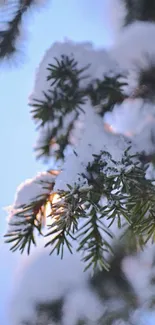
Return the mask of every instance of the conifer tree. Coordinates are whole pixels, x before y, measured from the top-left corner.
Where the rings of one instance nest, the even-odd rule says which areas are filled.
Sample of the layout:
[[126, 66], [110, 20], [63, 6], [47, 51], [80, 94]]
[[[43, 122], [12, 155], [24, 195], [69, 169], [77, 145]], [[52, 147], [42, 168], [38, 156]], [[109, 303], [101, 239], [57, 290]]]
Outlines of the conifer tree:
[[[127, 256], [139, 256], [139, 251], [155, 241], [155, 198], [154, 176], [155, 146], [155, 114], [154, 109], [155, 93], [154, 89], [155, 83], [155, 48], [146, 37], [155, 33], [155, 1], [147, 0], [140, 1], [124, 0], [116, 0], [123, 3], [125, 10], [125, 15], [122, 28], [123, 36], [121, 42], [108, 52], [104, 50], [95, 50], [90, 44], [56, 43], [46, 54], [38, 70], [35, 89], [30, 99], [31, 115], [38, 128], [39, 137], [37, 143], [36, 150], [38, 159], [44, 159], [51, 163], [51, 169], [38, 175], [30, 182], [23, 185], [18, 192], [17, 198], [10, 213], [10, 219], [8, 231], [5, 237], [7, 243], [11, 243], [11, 250], [27, 251], [29, 255], [32, 246], [37, 244], [38, 234], [45, 238], [45, 246], [50, 248], [51, 255], [57, 253], [61, 258], [65, 258], [65, 249], [74, 254], [80, 254], [84, 265], [84, 270], [88, 272], [93, 271], [93, 276], [89, 278], [89, 285], [106, 308], [94, 321], [84, 316], [74, 325], [83, 324], [107, 325], [122, 324], [137, 324], [135, 318], [135, 310], [141, 308], [145, 299], [140, 299], [136, 290], [122, 266]], [[36, 319], [31, 321], [23, 320], [25, 325], [36, 325], [63, 324], [63, 307], [65, 303], [65, 296], [58, 301], [42, 301], [36, 303]], [[154, 261], [152, 257], [148, 282], [150, 291], [146, 297], [149, 308], [154, 305], [154, 291], [153, 281]], [[123, 52], [125, 46], [132, 38], [134, 48], [137, 41], [137, 53], [133, 51], [130, 56], [127, 51]], [[20, 200], [24, 193], [30, 195], [26, 201]], [[120, 51], [124, 53], [120, 59]]]

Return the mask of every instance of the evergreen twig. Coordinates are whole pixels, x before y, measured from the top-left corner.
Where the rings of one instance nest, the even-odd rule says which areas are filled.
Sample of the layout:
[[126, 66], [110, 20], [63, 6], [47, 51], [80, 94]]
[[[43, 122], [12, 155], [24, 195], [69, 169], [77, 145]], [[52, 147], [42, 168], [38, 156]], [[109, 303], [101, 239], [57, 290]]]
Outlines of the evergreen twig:
[[[2, 59], [6, 57], [12, 56], [12, 54], [16, 52], [17, 48], [16, 47], [16, 42], [19, 36], [20, 36], [20, 32], [22, 27], [22, 20], [24, 15], [34, 3], [34, 0], [19, 0], [21, 1], [14, 0], [14, 2], [10, 2], [6, 0], [4, 3], [4, 7], [0, 8], [0, 20], [3, 26], [0, 31], [0, 59]], [[5, 26], [7, 23], [7, 27]]]

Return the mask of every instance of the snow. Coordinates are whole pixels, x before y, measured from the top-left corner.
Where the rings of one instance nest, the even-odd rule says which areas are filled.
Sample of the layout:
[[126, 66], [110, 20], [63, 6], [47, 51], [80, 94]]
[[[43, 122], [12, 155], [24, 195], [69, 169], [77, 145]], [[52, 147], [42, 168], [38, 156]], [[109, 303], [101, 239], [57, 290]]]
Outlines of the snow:
[[124, 21], [126, 14], [126, 10], [125, 5], [123, 0], [105, 0], [106, 2], [106, 13], [104, 19], [106, 20], [108, 29], [111, 33], [113, 37], [113, 41], [116, 42], [119, 36], [122, 31], [124, 25]]
[[27, 180], [18, 187], [16, 196], [15, 197], [14, 208], [17, 208], [21, 206], [19, 205], [27, 204], [31, 203], [33, 199], [38, 198], [36, 197], [41, 196], [47, 194], [48, 194], [48, 188], [49, 184], [54, 183], [55, 183], [55, 176], [57, 175], [54, 175], [49, 172], [40, 172], [36, 177]]
[[[127, 76], [128, 86], [123, 88], [126, 94], [132, 94], [132, 91], [137, 87], [139, 70], [141, 68], [148, 68], [148, 58], [155, 54], [155, 47], [152, 41], [155, 33], [155, 27], [153, 23], [145, 22], [135, 22], [121, 31], [117, 40], [112, 49], [108, 51], [95, 49], [91, 43], [83, 43], [77, 44], [70, 41], [66, 41], [63, 43], [54, 43], [45, 55], [38, 69], [34, 89], [30, 97], [30, 103], [34, 97], [43, 98], [43, 90], [48, 91], [49, 83], [46, 79], [48, 74], [47, 65], [54, 62], [55, 57], [59, 58], [62, 53], [68, 55], [73, 54], [75, 58], [79, 63], [79, 67], [92, 63], [87, 72], [91, 76], [83, 81], [85, 86], [89, 82], [91, 77], [96, 78], [101, 78], [105, 72], [112, 70], [116, 71], [119, 67], [122, 72], [126, 72]], [[116, 105], [111, 113], [107, 113], [104, 118], [104, 122], [109, 124], [113, 128], [113, 132], [125, 135], [130, 137], [136, 135], [135, 142], [138, 150], [146, 149], [146, 151], [152, 151], [152, 145], [150, 140], [150, 136], [154, 122], [153, 106], [149, 105], [142, 105], [142, 99], [134, 99], [130, 98], [122, 103], [122, 105]], [[46, 134], [46, 130], [54, 124], [49, 123], [49, 124], [41, 129], [39, 135], [39, 141], [43, 134], [43, 141]], [[79, 136], [75, 137], [76, 132], [71, 132], [70, 139], [73, 144], [79, 144]], [[67, 116], [64, 120], [70, 118], [71, 121], [73, 113]], [[60, 132], [65, 132], [65, 124]], [[50, 149], [52, 154], [54, 147]], [[79, 130], [82, 135], [84, 133]], [[153, 121], [151, 123], [151, 117]]]
[[10, 224], [8, 226], [8, 231], [12, 231], [16, 229], [20, 226], [14, 226], [13, 224], [14, 222], [22, 220], [20, 216], [16, 215], [17, 212], [22, 211], [22, 206], [28, 205], [34, 201], [39, 200], [44, 196], [50, 194], [52, 183], [54, 187], [55, 179], [58, 173], [57, 171], [53, 171], [53, 173], [47, 172], [42, 172], [37, 174], [36, 177], [27, 180], [21, 184], [19, 186], [15, 195], [15, 199], [13, 205], [5, 209], [9, 212], [8, 220]]
[[85, 80], [81, 81], [81, 86], [87, 82], [87, 83], [93, 78], [98, 78], [102, 77], [104, 72], [108, 70], [113, 68], [114, 62], [110, 58], [106, 50], [104, 49], [95, 49], [93, 45], [89, 42], [85, 43], [76, 43], [72, 41], [68, 40], [64, 40], [64, 42], [56, 42], [49, 48], [45, 54], [43, 59], [38, 68], [36, 74], [36, 78], [33, 91], [29, 98], [29, 102], [32, 103], [34, 98], [40, 99], [44, 99], [43, 91], [49, 92], [48, 91], [51, 81], [46, 81], [50, 71], [47, 70], [48, 64], [56, 64], [55, 58], [60, 59], [61, 55], [65, 55], [69, 56], [73, 55], [78, 64], [77, 67], [81, 69], [89, 64], [91, 64], [89, 68], [82, 74], [90, 76]]
[[67, 155], [63, 166], [63, 170], [57, 178], [54, 188], [55, 191], [60, 190], [67, 190], [67, 184], [74, 186], [75, 183], [79, 183], [80, 174], [84, 173], [89, 162], [93, 162], [93, 154], [99, 154], [103, 150], [107, 150], [113, 155], [114, 159], [119, 159], [121, 156], [121, 154], [126, 147], [123, 140], [119, 137], [107, 134], [104, 130], [103, 123], [102, 119], [96, 114], [94, 109], [93, 109], [89, 102], [84, 106], [84, 113], [84, 122], [83, 132], [81, 132], [81, 140], [78, 144], [74, 149], [75, 153]]
[[[53, 154], [53, 164], [57, 164], [54, 158], [54, 155], [59, 148], [59, 146], [57, 142], [56, 143], [56, 138], [58, 138], [67, 133], [69, 127], [73, 122], [73, 128], [70, 133], [69, 138], [70, 147], [72, 144], [72, 147], [77, 140], [78, 142], [78, 136], [77, 129], [81, 129], [81, 125], [79, 124], [78, 123], [76, 116], [76, 111], [72, 111], [64, 116], [61, 129], [59, 128], [55, 138], [51, 139], [54, 140], [49, 149], [49, 157], [50, 161]], [[56, 117], [53, 122], [50, 121], [40, 128], [38, 137], [36, 141], [35, 148], [37, 149], [37, 155], [43, 154], [41, 149], [38, 150], [37, 148], [39, 148], [43, 146], [47, 143], [47, 139], [51, 138], [52, 129], [57, 126], [59, 122], [58, 118], [59, 118], [61, 114], [59, 114], [57, 119]], [[61, 166], [61, 162], [59, 162], [59, 166]], [[75, 128], [76, 126], [76, 130], [75, 132]]]
[[[135, 130], [139, 128], [139, 123], [137, 126], [137, 115], [139, 118], [140, 112], [142, 109], [143, 105], [143, 101], [140, 97], [140, 99], [134, 99], [136, 100], [128, 99], [124, 100], [123, 104], [121, 105], [116, 104], [112, 112], [113, 113], [109, 112], [105, 113], [104, 118], [104, 122], [110, 124], [114, 130], [115, 133], [120, 133], [124, 134], [131, 133], [131, 135], [138, 132], [139, 134], [139, 130]], [[142, 123], [144, 123], [144, 118], [145, 118], [144, 114], [142, 114]]]
[[65, 300], [65, 304], [63, 310], [63, 324], [66, 325], [76, 325], [79, 319], [85, 319], [87, 320], [87, 324], [92, 324], [98, 320], [103, 314], [105, 308], [103, 307], [103, 303], [95, 293], [88, 287], [82, 287], [84, 288], [80, 288], [75, 291], [68, 294]]
[[105, 124], [110, 126], [111, 130], [116, 134], [122, 134], [132, 140], [136, 147], [138, 152], [144, 151], [148, 153], [152, 152], [154, 148], [154, 145], [151, 140], [151, 135], [154, 134], [153, 132], [155, 124], [155, 118], [154, 105], [146, 103], [142, 98], [138, 98], [134, 99], [130, 98], [123, 101], [122, 105], [115, 105], [112, 112], [105, 113], [103, 120]]
[[140, 98], [135, 99], [131, 97], [133, 91], [138, 85], [139, 72], [141, 68], [145, 69], [149, 69], [149, 60], [153, 58], [155, 54], [155, 46], [152, 40], [155, 33], [155, 24], [148, 22], [135, 22], [127, 27], [120, 33], [116, 43], [110, 51], [111, 56], [118, 62], [121, 71], [126, 71], [128, 86], [124, 87], [124, 92], [130, 96], [130, 98], [123, 101], [122, 105], [116, 105], [112, 111], [105, 114], [103, 122], [108, 124], [112, 131], [112, 132], [122, 134], [132, 139], [132, 141], [137, 145], [137, 151], [145, 150], [147, 153], [153, 151], [153, 145], [151, 141], [151, 135], [154, 129], [155, 121], [154, 105], [146, 103]]
[[[73, 56], [78, 63], [78, 68], [80, 69], [90, 64], [89, 68], [82, 74], [88, 77], [83, 80], [81, 80], [80, 85], [81, 87], [85, 86], [89, 83], [92, 78], [102, 78], [105, 72], [115, 68], [116, 64], [110, 57], [106, 50], [102, 49], [95, 49], [92, 43], [77, 43], [67, 40], [63, 42], [57, 42], [52, 45], [50, 49], [46, 52], [42, 61], [37, 70], [35, 83], [33, 91], [29, 98], [29, 103], [32, 104], [35, 98], [42, 100], [45, 100], [43, 92], [44, 90], [47, 94], [50, 87], [51, 81], [47, 81], [47, 79], [49, 72], [47, 69], [49, 63], [52, 64], [56, 64], [55, 58], [60, 59], [62, 54], [63, 55]], [[35, 147], [38, 147], [39, 143], [43, 143], [47, 135], [50, 134], [51, 127], [53, 127], [57, 122], [57, 118], [55, 121], [49, 122], [39, 129], [39, 134], [36, 143]], [[66, 128], [70, 120], [70, 123], [75, 117], [75, 112], [71, 112], [64, 117], [63, 125], [58, 135], [65, 133]], [[70, 135], [69, 139], [72, 145], [77, 142], [79, 137], [77, 133], [78, 128], [77, 127], [76, 120], [75, 122], [76, 131], [73, 130]], [[57, 145], [54, 145], [51, 149], [50, 153], [54, 152], [55, 148], [57, 151]], [[40, 142], [40, 138], [42, 141]]]
[[137, 21], [122, 30], [117, 41], [114, 46], [110, 51], [112, 56], [119, 64], [121, 68], [126, 70], [131, 69], [137, 71], [137, 67], [139, 68], [144, 66], [147, 62], [147, 56], [152, 58], [155, 54], [155, 45], [152, 41], [155, 33], [155, 24], [150, 22], [141, 22]]
[[122, 268], [125, 274], [130, 282], [136, 293], [138, 298], [139, 303], [143, 305], [145, 303], [146, 307], [150, 300], [152, 294], [152, 298], [154, 294], [154, 287], [151, 283], [151, 274], [154, 250], [153, 246], [148, 245], [143, 252], [136, 255], [135, 256], [131, 256], [125, 257], [122, 264]]

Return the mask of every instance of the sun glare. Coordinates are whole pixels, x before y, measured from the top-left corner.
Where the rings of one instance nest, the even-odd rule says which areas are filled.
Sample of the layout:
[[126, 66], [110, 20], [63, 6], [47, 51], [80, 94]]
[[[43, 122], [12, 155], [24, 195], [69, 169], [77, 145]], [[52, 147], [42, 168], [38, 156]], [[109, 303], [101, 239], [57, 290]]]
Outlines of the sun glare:
[[46, 226], [48, 226], [52, 224], [54, 222], [59, 219], [61, 214], [64, 210], [63, 206], [62, 205], [62, 200], [59, 194], [57, 193], [52, 193], [49, 198], [45, 206], [45, 210]]
[[113, 127], [113, 126], [107, 123], [104, 123], [104, 127], [105, 131], [115, 134], [117, 134], [117, 132]]

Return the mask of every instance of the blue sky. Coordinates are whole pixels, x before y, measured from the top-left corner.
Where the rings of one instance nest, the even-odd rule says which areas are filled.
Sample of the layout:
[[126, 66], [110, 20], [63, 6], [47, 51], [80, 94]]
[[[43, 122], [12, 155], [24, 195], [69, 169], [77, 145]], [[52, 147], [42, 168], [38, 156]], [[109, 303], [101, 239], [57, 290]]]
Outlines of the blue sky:
[[[109, 45], [110, 39], [104, 24], [104, 12], [102, 12], [103, 4], [102, 0], [98, 0], [98, 8], [95, 0], [53, 0], [41, 10], [35, 11], [25, 19], [29, 26], [29, 31], [27, 40], [23, 49], [23, 53], [19, 57], [18, 64], [10, 65], [6, 67], [1, 66], [0, 83], [0, 98], [1, 116], [0, 139], [1, 156], [0, 161], [0, 180], [1, 184], [0, 203], [0, 238], [2, 243], [2, 236], [6, 227], [6, 213], [1, 209], [13, 202], [15, 192], [18, 185], [27, 178], [34, 176], [37, 172], [47, 168], [39, 162], [36, 162], [33, 150], [33, 145], [35, 141], [35, 128], [29, 113], [29, 108], [27, 104], [29, 95], [32, 90], [35, 74], [35, 70], [39, 63], [46, 49], [56, 40], [62, 40], [66, 37], [73, 40], [80, 41], [91, 40], [98, 46]], [[12, 277], [18, 257], [13, 254], [10, 254], [9, 260], [5, 261], [6, 253], [8, 247], [1, 245], [0, 249], [1, 259], [2, 262], [0, 268], [1, 281], [0, 288], [0, 324], [9, 325], [6, 315], [6, 302], [10, 289]]]

